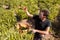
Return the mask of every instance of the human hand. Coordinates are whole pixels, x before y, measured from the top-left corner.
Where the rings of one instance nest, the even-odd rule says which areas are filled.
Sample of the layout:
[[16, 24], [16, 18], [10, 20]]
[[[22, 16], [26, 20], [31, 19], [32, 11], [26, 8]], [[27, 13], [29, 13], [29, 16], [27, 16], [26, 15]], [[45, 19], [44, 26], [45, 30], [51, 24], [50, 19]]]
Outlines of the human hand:
[[32, 32], [35, 33], [38, 31], [34, 29], [33, 30], [32, 28]]
[[23, 9], [26, 13], [27, 10], [28, 12], [27, 7], [23, 7]]

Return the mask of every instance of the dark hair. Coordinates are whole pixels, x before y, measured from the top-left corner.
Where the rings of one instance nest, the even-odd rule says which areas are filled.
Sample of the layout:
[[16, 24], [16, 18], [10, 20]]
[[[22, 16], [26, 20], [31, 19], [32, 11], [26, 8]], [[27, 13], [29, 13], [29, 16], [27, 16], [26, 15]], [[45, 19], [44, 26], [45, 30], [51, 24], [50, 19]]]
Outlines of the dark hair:
[[41, 12], [45, 13], [43, 15], [47, 17], [45, 18], [48, 18], [49, 12], [48, 10], [41, 10]]

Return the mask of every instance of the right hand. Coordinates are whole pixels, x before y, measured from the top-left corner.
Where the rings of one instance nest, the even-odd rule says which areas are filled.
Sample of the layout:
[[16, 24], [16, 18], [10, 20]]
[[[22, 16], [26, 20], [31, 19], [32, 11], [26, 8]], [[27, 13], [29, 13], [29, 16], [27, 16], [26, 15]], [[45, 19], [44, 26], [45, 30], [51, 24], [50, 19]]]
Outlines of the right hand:
[[23, 9], [25, 12], [28, 11], [26, 7], [23, 7]]

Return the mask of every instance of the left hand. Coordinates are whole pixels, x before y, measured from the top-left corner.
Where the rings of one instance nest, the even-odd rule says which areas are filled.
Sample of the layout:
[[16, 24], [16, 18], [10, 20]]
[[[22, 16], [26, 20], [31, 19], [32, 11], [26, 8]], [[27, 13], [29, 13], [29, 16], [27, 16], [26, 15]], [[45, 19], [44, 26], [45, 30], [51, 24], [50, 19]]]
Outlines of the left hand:
[[35, 33], [38, 31], [34, 29], [33, 28], [32, 32]]

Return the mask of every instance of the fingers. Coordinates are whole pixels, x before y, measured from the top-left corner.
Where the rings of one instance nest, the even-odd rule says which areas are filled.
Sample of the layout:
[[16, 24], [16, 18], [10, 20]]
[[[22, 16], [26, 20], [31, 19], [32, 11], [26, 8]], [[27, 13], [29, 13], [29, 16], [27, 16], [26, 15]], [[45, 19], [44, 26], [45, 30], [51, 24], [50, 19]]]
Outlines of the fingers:
[[32, 29], [28, 29], [33, 32], [31, 33], [36, 33], [37, 31], [36, 30], [31, 28]]
[[18, 8], [24, 10], [26, 12], [28, 10], [26, 6], [23, 7], [19, 6], [18, 7]]
[[23, 9], [26, 13], [27, 10], [27, 7], [23, 7]]
[[36, 33], [36, 30], [33, 29], [32, 32], [35, 33]]
[[26, 6], [25, 8], [24, 6], [24, 10], [27, 10]]

